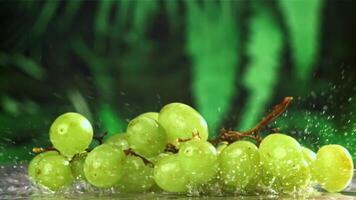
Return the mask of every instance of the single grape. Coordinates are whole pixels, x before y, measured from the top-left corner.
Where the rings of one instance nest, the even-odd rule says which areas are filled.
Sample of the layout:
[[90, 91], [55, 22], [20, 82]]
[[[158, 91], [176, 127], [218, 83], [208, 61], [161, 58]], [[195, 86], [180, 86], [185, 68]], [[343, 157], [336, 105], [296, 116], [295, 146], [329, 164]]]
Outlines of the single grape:
[[164, 151], [167, 141], [166, 133], [162, 127], [158, 123], [158, 122], [150, 118], [144, 117], [138, 117], [130, 121], [127, 128], [127, 139], [130, 146], [135, 152], [140, 155], [148, 158], [156, 156], [160, 153]]
[[208, 182], [216, 175], [218, 166], [217, 161], [217, 153], [215, 147], [210, 143], [206, 141], [199, 139], [193, 139], [183, 143], [180, 148], [178, 154], [178, 159], [182, 168], [189, 180], [189, 184], [193, 185], [200, 185]]
[[271, 134], [264, 138], [259, 147], [259, 152], [261, 161], [265, 169], [270, 171], [273, 175], [278, 177], [281, 176], [289, 176], [294, 173], [293, 166], [300, 164], [303, 160], [303, 156], [300, 144], [293, 138], [289, 136], [282, 134]]
[[141, 114], [137, 117], [145, 117], [150, 118], [156, 121], [158, 121], [158, 116], [160, 115], [156, 112], [148, 112]]
[[264, 170], [262, 181], [263, 181], [264, 185], [270, 188], [275, 190], [280, 193], [290, 193], [303, 190], [307, 188], [310, 184], [311, 174], [310, 168], [306, 161], [302, 160], [299, 164], [294, 166], [293, 168], [294, 174], [287, 176], [275, 176], [271, 174], [268, 170]]
[[125, 156], [122, 150], [113, 145], [107, 144], [103, 144], [96, 147], [88, 154], [84, 164], [84, 173], [86, 178], [89, 183], [95, 186], [105, 188], [114, 186], [125, 172], [123, 171], [123, 167], [125, 160]]
[[43, 156], [35, 167], [35, 172], [32, 176], [36, 183], [49, 189], [55, 191], [70, 185], [74, 180], [71, 170], [69, 161], [63, 156], [56, 153], [50, 153]]
[[87, 149], [90, 144], [92, 140], [93, 134], [93, 129], [89, 121], [83, 116], [77, 113], [73, 113], [69, 112], [61, 115], [54, 121], [50, 128], [50, 139], [54, 147], [58, 150], [64, 155], [68, 157], [71, 157], [76, 154], [82, 152]]
[[155, 165], [154, 172], [154, 179], [156, 184], [165, 191], [170, 192], [175, 192], [179, 193], [186, 192], [188, 188], [187, 189], [188, 180], [186, 176], [184, 171], [180, 165], [177, 154], [173, 154], [173, 155], [166, 156], [159, 160], [159, 162]]
[[227, 186], [238, 192], [249, 192], [254, 191], [259, 181], [261, 174], [261, 170], [259, 154], [258, 149], [255, 144], [247, 141], [238, 141], [231, 144], [224, 149], [219, 156], [219, 175], [222, 182]]
[[[263, 166], [264, 173], [271, 177], [271, 181], [275, 183], [276, 187], [279, 192], [291, 192], [297, 190], [304, 189], [306, 184], [308, 186], [310, 179], [310, 170], [308, 164], [305, 162], [300, 144], [293, 138], [289, 136], [282, 134], [270, 134], [264, 139], [262, 141], [259, 148], [260, 159]], [[269, 183], [265, 185], [269, 185]]]
[[202, 140], [207, 140], [208, 136], [208, 127], [206, 122], [204, 118], [195, 110], [191, 107], [182, 103], [170, 103], [162, 108], [159, 114], [158, 121], [166, 131], [169, 143], [176, 145], [178, 146], [177, 139], [187, 139], [192, 138], [192, 134], [197, 131]]
[[71, 161], [70, 164], [73, 176], [78, 180], [85, 180], [84, 167], [85, 160], [87, 156], [88, 153], [87, 152], [83, 152], [75, 155], [74, 156]]
[[123, 171], [125, 172], [118, 182], [115, 186], [117, 188], [122, 192], [142, 192], [147, 191], [154, 185], [153, 174], [153, 167], [145, 164], [141, 158], [134, 156], [130, 156], [130, 155], [126, 157], [126, 159], [125, 163], [123, 167]]
[[115, 145], [116, 146], [123, 150], [128, 149], [129, 147], [129, 145], [127, 139], [127, 135], [124, 133], [118, 133], [120, 134], [115, 134], [110, 136], [110, 137], [106, 139], [104, 143], [109, 144]]
[[56, 151], [46, 151], [48, 152], [44, 152], [37, 155], [30, 161], [28, 168], [28, 173], [29, 177], [32, 181], [36, 181], [34, 180], [36, 176], [36, 170], [38, 166], [38, 164], [41, 160], [44, 157], [48, 155], [56, 155], [60, 154]]
[[353, 173], [353, 163], [352, 158], [349, 152], [343, 147], [339, 145], [326, 145], [321, 147], [317, 153], [317, 157], [312, 166], [312, 172], [313, 176], [321, 186], [321, 187], [330, 192], [339, 192], [345, 189], [349, 184], [352, 179]]

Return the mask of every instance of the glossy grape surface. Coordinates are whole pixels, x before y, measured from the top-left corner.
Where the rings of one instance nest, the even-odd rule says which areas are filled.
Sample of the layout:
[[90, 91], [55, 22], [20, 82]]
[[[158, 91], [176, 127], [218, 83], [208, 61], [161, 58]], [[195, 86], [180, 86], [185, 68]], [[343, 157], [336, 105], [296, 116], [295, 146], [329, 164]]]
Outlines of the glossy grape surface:
[[326, 145], [321, 147], [317, 153], [316, 159], [312, 166], [312, 170], [313, 176], [320, 185], [326, 190], [330, 192], [339, 192], [345, 189], [349, 184], [352, 178], [353, 174], [353, 167], [354, 169], [352, 158], [349, 152], [343, 147], [339, 145]]
[[61, 115], [53, 122], [50, 128], [50, 140], [55, 148], [61, 152], [64, 156], [71, 157], [78, 153], [80, 153], [87, 149], [91, 142], [93, 137], [93, 129], [89, 121], [83, 116], [77, 113], [73, 113], [69, 112]]
[[159, 125], [157, 121], [147, 117], [140, 117], [140, 116], [130, 121], [128, 125], [126, 133], [127, 133], [127, 140], [130, 146], [135, 152], [144, 157], [148, 158], [156, 156], [164, 150], [167, 143], [167, 138], [166, 133], [163, 128]]
[[275, 187], [279, 192], [286, 193], [292, 192], [298, 189], [303, 188], [308, 185], [310, 180], [311, 176], [310, 170], [308, 165], [304, 159], [301, 146], [295, 139], [289, 136], [282, 134], [271, 134], [262, 140], [259, 148], [259, 152], [261, 161], [263, 168], [264, 173], [267, 177], [265, 183], [267, 185], [271, 185]]
[[238, 141], [231, 144], [224, 149], [219, 156], [219, 175], [222, 182], [227, 186], [233, 188], [237, 191], [242, 192], [247, 191], [251, 191], [255, 190], [261, 175], [261, 170], [259, 154], [258, 149], [256, 145], [250, 142], [246, 141]]
[[107, 144], [103, 144], [93, 149], [93, 150], [88, 154], [84, 164], [84, 173], [86, 178], [89, 183], [97, 187], [105, 188], [114, 186], [125, 172], [123, 171], [123, 167], [125, 160], [125, 156], [122, 150], [113, 145]]
[[110, 137], [106, 139], [104, 143], [109, 144], [115, 145], [115, 146], [119, 147], [119, 148], [124, 150], [129, 148], [129, 145], [127, 139], [127, 134], [125, 133], [120, 133], [112, 135]]
[[192, 138], [192, 134], [195, 132], [199, 133], [199, 135], [203, 140], [207, 140], [208, 136], [208, 127], [206, 122], [204, 118], [195, 110], [191, 107], [185, 104], [181, 103], [170, 103], [163, 107], [160, 111], [158, 121], [166, 131], [168, 139], [168, 142], [177, 145], [177, 138], [184, 139]]
[[87, 156], [88, 153], [87, 152], [83, 152], [85, 153], [76, 154], [72, 159], [70, 162], [70, 166], [72, 171], [73, 176], [78, 180], [85, 180], [84, 167], [85, 160]]
[[70, 166], [69, 161], [65, 157], [58, 154], [50, 153], [43, 156], [39, 161], [35, 168], [34, 177], [35, 182], [49, 189], [54, 191], [69, 186], [74, 180]]
[[140, 114], [139, 117], [145, 117], [150, 118], [154, 120], [158, 121], [158, 119], [159, 113], [155, 112], [145, 112], [147, 113]]
[[179, 192], [177, 193], [186, 192], [188, 189], [188, 179], [184, 171], [180, 165], [177, 155], [171, 155], [161, 158], [159, 161], [155, 166], [154, 171], [154, 179], [156, 184], [165, 191], [170, 192]]
[[218, 163], [217, 162], [217, 153], [215, 147], [210, 143], [206, 141], [199, 139], [195, 139], [182, 143], [182, 144], [178, 153], [178, 159], [183, 170], [184, 170], [185, 176], [187, 176], [190, 184], [194, 185], [198, 185], [206, 183], [210, 181], [214, 177], [217, 172]]
[[142, 192], [147, 191], [154, 185], [153, 174], [153, 166], [147, 165], [145, 164], [141, 158], [134, 156], [127, 156], [126, 159], [125, 163], [123, 167], [123, 171], [125, 172], [118, 182], [115, 186], [119, 191], [124, 192]]

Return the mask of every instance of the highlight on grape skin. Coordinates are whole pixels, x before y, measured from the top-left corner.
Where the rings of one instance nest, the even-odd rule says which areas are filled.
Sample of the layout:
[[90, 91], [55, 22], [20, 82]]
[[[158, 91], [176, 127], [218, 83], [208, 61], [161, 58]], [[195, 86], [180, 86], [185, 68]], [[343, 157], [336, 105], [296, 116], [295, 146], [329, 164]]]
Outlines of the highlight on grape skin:
[[353, 168], [354, 168], [351, 156], [349, 152], [343, 147], [339, 145], [326, 145], [319, 149], [317, 153], [315, 162], [313, 164], [313, 173], [316, 179], [321, 185], [324, 189], [330, 192], [339, 192], [346, 188], [351, 181], [353, 174]]
[[87, 149], [90, 144], [92, 140], [93, 134], [93, 129], [91, 123], [83, 116], [77, 113], [65, 113], [58, 117], [53, 123], [50, 128], [50, 139], [53, 145], [53, 147], [60, 151], [64, 155], [70, 157]]
[[93, 129], [89, 121], [83, 116], [77, 113], [66, 113], [58, 117], [51, 126], [49, 134], [53, 147], [45, 148], [34, 148], [35, 152], [40, 153], [33, 158], [28, 167], [28, 173], [30, 180], [40, 187], [53, 191], [60, 191], [69, 187], [76, 181], [82, 181], [98, 188], [111, 188], [115, 191], [125, 193], [134, 193], [157, 192], [185, 194], [195, 191], [202, 194], [210, 194], [220, 190], [224, 194], [250, 195], [263, 193], [268, 194], [286, 194], [305, 193], [316, 190], [318, 185], [328, 192], [339, 192], [344, 190], [352, 180], [354, 166], [350, 154], [344, 147], [335, 144], [322, 146], [316, 153], [299, 143], [295, 138], [283, 133], [269, 133], [262, 140], [259, 131], [271, 121], [284, 111], [289, 102], [285, 100], [277, 107], [255, 127], [245, 132], [232, 131], [223, 129], [218, 137], [208, 140], [207, 124], [202, 116], [190, 106], [180, 103], [172, 103], [163, 107], [160, 112], [150, 112], [144, 113], [131, 120], [125, 132], [106, 136], [94, 137], [100, 143], [91, 145], [93, 137]]

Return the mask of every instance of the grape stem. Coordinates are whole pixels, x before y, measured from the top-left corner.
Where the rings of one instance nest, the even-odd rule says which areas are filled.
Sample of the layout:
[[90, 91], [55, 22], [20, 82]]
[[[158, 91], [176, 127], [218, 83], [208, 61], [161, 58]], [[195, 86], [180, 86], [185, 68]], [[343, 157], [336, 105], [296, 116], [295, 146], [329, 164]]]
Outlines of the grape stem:
[[108, 134], [108, 131], [106, 131], [102, 133], [97, 136], [94, 136], [93, 139], [97, 140], [100, 146], [103, 142], [103, 138]]
[[[176, 141], [177, 143], [181, 143], [189, 141], [193, 139], [201, 139], [200, 135], [197, 129], [194, 129], [192, 132], [192, 138], [185, 138], [187, 139], [177, 138]], [[178, 148], [174, 145], [170, 143], [169, 142], [166, 146], [165, 151], [166, 152], [178, 153]]]
[[166, 146], [165, 151], [166, 152], [178, 153], [179, 150], [178, 150], [176, 146], [170, 143], [169, 142]]
[[[225, 141], [229, 143], [232, 143], [244, 137], [250, 138], [256, 141], [258, 147], [262, 139], [260, 135], [260, 131], [271, 122], [274, 120], [284, 112], [290, 103], [293, 99], [293, 97], [285, 97], [282, 102], [274, 106], [273, 110], [256, 125], [252, 128], [248, 130], [243, 132], [235, 131], [231, 130], [231, 129], [227, 130], [223, 127], [220, 131], [220, 134], [217, 140], [213, 140], [212, 143], [217, 143], [221, 141]], [[280, 129], [276, 129], [273, 131], [277, 131]]]
[[32, 152], [37, 153], [41, 153], [49, 151], [55, 151], [60, 152], [58, 150], [53, 147], [44, 148], [40, 147], [34, 147], [32, 150]]
[[129, 148], [124, 150], [125, 155], [130, 155], [135, 156], [141, 158], [145, 165], [153, 166], [153, 163], [152, 162], [148, 160], [144, 157], [134, 152], [132, 148]]

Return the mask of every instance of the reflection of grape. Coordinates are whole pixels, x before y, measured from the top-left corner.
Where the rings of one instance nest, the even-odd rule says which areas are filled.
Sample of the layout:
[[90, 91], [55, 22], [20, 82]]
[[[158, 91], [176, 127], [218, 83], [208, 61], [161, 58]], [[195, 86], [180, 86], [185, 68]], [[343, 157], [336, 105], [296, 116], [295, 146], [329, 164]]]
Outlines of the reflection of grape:
[[261, 171], [260, 160], [258, 151], [257, 147], [253, 143], [246, 141], [238, 141], [231, 144], [224, 149], [219, 156], [219, 172], [220, 178], [224, 184], [229, 187], [233, 188], [238, 191], [253, 191], [256, 187], [259, 180]]
[[187, 186], [188, 180], [181, 166], [177, 155], [171, 155], [161, 158], [155, 167], [154, 170], [154, 179], [157, 185], [164, 190], [170, 192], [186, 192], [187, 190]]
[[312, 166], [312, 170], [313, 176], [322, 187], [323, 188], [330, 192], [337, 192], [341, 191], [347, 187], [351, 180], [353, 175], [353, 164], [351, 156], [347, 150], [343, 147], [339, 145], [326, 145], [321, 147], [317, 153], [317, 157]]
[[127, 141], [127, 135], [124, 133], [118, 133], [120, 134], [115, 134], [111, 136], [107, 139], [106, 139], [104, 143], [115, 145], [121, 149], [124, 149], [122, 150], [129, 148], [129, 145]]
[[89, 121], [83, 116], [77, 113], [65, 113], [60, 116], [55, 120], [51, 126], [50, 131], [50, 139], [54, 147], [60, 151], [64, 155], [70, 157], [87, 149], [92, 140], [93, 134], [93, 130], [91, 125]]
[[142, 159], [138, 157], [134, 156], [127, 156], [126, 159], [125, 163], [123, 167], [124, 174], [123, 175], [118, 182], [116, 186], [119, 190], [119, 191], [128, 192], [141, 192], [149, 190], [154, 184], [153, 175], [153, 168], [147, 165], [145, 165]]
[[64, 187], [68, 186], [72, 183], [74, 179], [71, 170], [69, 162], [66, 158], [62, 156], [57, 154], [50, 153], [45, 155], [39, 160], [39, 161], [36, 167], [35, 166], [35, 171], [34, 180], [39, 184], [51, 190], [57, 190]]
[[189, 106], [181, 103], [170, 103], [163, 107], [160, 112], [158, 120], [159, 122], [165, 130], [167, 134], [168, 138], [168, 142], [177, 145], [177, 139], [185, 139], [192, 138], [192, 133], [195, 132], [199, 133], [199, 135], [203, 140], [207, 140], [208, 136], [208, 127], [206, 122], [204, 118], [195, 110]]
[[116, 146], [108, 144], [103, 144], [93, 149], [93, 150], [88, 154], [84, 164], [84, 173], [86, 178], [88, 182], [95, 186], [100, 187], [111, 187], [115, 185], [118, 181], [124, 172], [122, 171], [123, 167], [125, 156], [122, 150], [118, 149]]
[[127, 129], [127, 139], [130, 146], [135, 152], [142, 156], [150, 158], [155, 156], [162, 152], [165, 148], [166, 142], [167, 144], [167, 139], [166, 134], [163, 128], [159, 125], [157, 121], [150, 118], [144, 117], [139, 116], [129, 122]]
[[70, 163], [71, 168], [73, 176], [77, 179], [80, 180], [85, 180], [85, 176], [83, 168], [84, 168], [84, 163], [87, 156], [87, 152], [83, 152], [85, 153], [76, 154], [72, 159]]
[[214, 177], [217, 171], [217, 153], [215, 147], [210, 143], [206, 141], [198, 139], [193, 139], [182, 144], [178, 154], [178, 159], [186, 176], [188, 177], [190, 184], [194, 185], [207, 183], [211, 179]]

